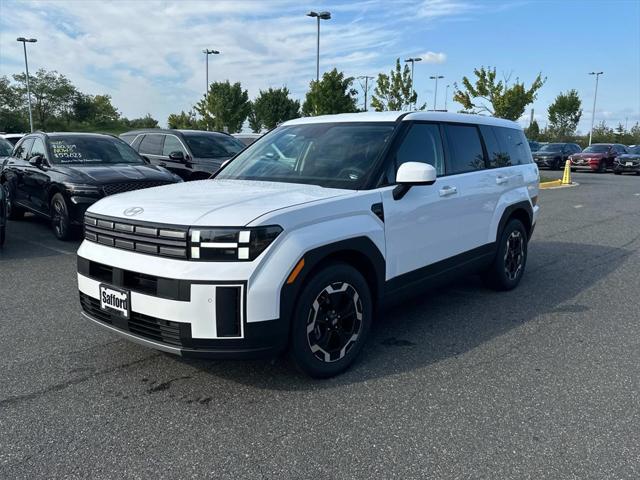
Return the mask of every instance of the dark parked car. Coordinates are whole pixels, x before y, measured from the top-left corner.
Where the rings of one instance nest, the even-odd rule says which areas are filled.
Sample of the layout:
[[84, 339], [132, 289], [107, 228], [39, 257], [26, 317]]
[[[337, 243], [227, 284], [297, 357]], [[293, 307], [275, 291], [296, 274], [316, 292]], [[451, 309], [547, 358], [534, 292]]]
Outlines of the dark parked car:
[[570, 155], [572, 172], [578, 169], [588, 169], [595, 172], [604, 173], [609, 169], [613, 169], [615, 160], [617, 156], [627, 153], [626, 147], [621, 144], [611, 144], [602, 143], [598, 144], [593, 144], [584, 149], [581, 153]]
[[541, 147], [543, 145], [539, 142], [531, 140], [528, 140], [528, 142], [531, 152], [534, 153], [538, 151]]
[[[5, 241], [6, 228], [7, 212], [6, 197], [4, 193], [4, 189], [0, 188], [0, 247], [2, 247]], [[7, 157], [3, 158], [0, 158], [0, 178], [5, 166], [10, 159]]]
[[74, 133], [37, 133], [27, 135], [16, 144], [12, 156], [0, 178], [6, 198], [8, 218], [18, 220], [28, 211], [50, 219], [56, 237], [62, 240], [72, 237], [73, 226], [82, 225], [84, 213], [88, 206], [105, 196], [127, 191], [179, 182], [180, 178], [161, 167], [150, 165], [125, 142], [109, 135]]
[[13, 144], [11, 143], [7, 140], [1, 137], [0, 138], [0, 158], [5, 157], [11, 156], [13, 149]]
[[223, 163], [245, 148], [245, 144], [227, 133], [191, 130], [177, 130], [149, 129], [128, 132], [119, 136], [127, 142], [154, 165], [165, 167], [185, 180], [199, 180], [209, 178], [211, 174], [217, 171]]
[[640, 145], [627, 147], [628, 153], [620, 155], [615, 159], [613, 168], [615, 174], [621, 174], [625, 172], [634, 172], [638, 175], [640, 175]]
[[241, 134], [243, 133], [239, 133], [237, 134], [233, 134], [233, 137], [239, 140], [246, 146], [250, 145], [256, 141], [258, 139], [263, 136], [263, 134], [255, 133], [249, 133]]
[[533, 159], [539, 167], [545, 167], [556, 170], [562, 168], [570, 155], [581, 152], [580, 146], [574, 143], [551, 143], [540, 146], [542, 147], [533, 154]]

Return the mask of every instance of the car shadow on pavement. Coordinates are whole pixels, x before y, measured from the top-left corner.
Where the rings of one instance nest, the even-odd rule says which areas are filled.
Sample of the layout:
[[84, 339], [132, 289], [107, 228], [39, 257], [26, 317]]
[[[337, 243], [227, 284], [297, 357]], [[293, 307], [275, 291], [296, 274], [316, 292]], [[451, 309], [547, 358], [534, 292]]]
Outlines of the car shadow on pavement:
[[[283, 357], [274, 361], [209, 361], [174, 358], [175, 362], [183, 362], [213, 376], [263, 389], [286, 390], [307, 390], [331, 388], [421, 369], [434, 364], [463, 356], [481, 345], [533, 321], [564, 322], [568, 313], [580, 313], [590, 308], [578, 303], [577, 296], [596, 285], [619, 266], [633, 252], [622, 248], [559, 242], [534, 241], [530, 245], [527, 271], [519, 287], [511, 292], [494, 292], [484, 287], [478, 276], [472, 276], [385, 310], [381, 314], [360, 357], [348, 371], [332, 379], [319, 381], [313, 380], [300, 373]], [[198, 386], [206, 391], [206, 383]], [[508, 338], [503, 344], [509, 345]]]
[[18, 221], [9, 221], [7, 227], [7, 236], [5, 244], [0, 250], [0, 261], [5, 260], [31, 259], [54, 256], [62, 254], [75, 254], [81, 242], [81, 235], [78, 229], [74, 238], [68, 241], [61, 241], [56, 238], [47, 219], [27, 213], [24, 218]]

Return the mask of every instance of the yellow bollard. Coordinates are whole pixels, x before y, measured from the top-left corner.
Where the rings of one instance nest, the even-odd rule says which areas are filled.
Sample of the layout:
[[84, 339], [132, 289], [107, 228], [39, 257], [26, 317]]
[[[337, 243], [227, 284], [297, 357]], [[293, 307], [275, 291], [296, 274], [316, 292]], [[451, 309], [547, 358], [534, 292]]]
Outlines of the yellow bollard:
[[569, 185], [572, 183], [571, 178], [571, 161], [567, 160], [565, 164], [565, 166], [563, 176], [561, 183], [563, 185]]

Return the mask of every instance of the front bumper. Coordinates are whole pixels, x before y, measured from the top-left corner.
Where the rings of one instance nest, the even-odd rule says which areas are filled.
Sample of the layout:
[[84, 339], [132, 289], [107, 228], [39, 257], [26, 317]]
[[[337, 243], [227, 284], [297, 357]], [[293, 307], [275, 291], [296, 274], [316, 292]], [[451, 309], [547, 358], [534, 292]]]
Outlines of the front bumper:
[[549, 168], [553, 167], [558, 160], [556, 158], [552, 157], [534, 157], [534, 160], [538, 167], [544, 167]]
[[577, 161], [571, 160], [571, 169], [587, 170], [596, 171], [599, 170], [600, 160], [594, 159], [588, 160], [579, 160]]
[[[614, 163], [614, 171], [619, 172], [639, 172], [640, 170], [640, 162], [636, 163], [637, 162], [623, 162], [621, 163]], [[627, 163], [631, 163], [631, 165], [627, 165]]]

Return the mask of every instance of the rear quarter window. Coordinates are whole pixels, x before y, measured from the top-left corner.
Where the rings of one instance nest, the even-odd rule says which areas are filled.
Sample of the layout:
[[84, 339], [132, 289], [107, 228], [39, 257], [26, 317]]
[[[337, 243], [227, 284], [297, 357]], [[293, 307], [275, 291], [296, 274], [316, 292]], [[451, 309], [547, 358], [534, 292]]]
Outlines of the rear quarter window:
[[498, 142], [501, 153], [505, 156], [504, 161], [505, 165], [499, 166], [510, 166], [528, 164], [533, 162], [531, 152], [523, 131], [514, 128], [498, 127], [488, 127], [493, 130]]

